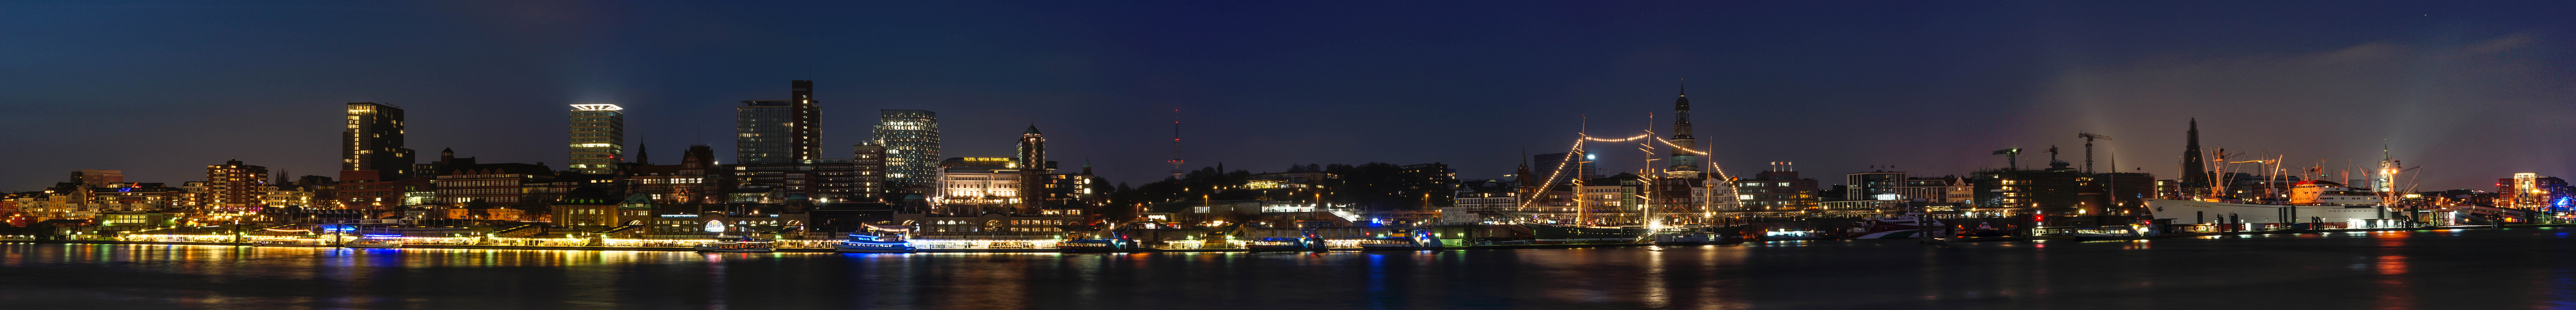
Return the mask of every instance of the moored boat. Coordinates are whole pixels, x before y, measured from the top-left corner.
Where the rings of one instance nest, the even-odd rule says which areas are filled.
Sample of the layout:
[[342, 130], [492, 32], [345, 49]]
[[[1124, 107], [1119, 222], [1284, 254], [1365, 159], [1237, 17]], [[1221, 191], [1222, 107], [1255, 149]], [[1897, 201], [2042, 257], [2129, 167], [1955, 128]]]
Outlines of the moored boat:
[[2156, 236], [2156, 232], [2151, 229], [2146, 229], [2135, 226], [2106, 226], [2102, 227], [2091, 227], [2074, 229], [2068, 233], [2077, 241], [2137, 240], [2147, 239]]
[[1936, 237], [1946, 234], [1949, 230], [1936, 228], [1927, 230], [1924, 227], [1939, 227], [1943, 224], [1939, 221], [1921, 217], [1916, 215], [1903, 215], [1895, 217], [1873, 218], [1868, 221], [1860, 222], [1848, 230], [1846, 238], [1851, 239], [1911, 239], [1924, 238], [1924, 233], [1929, 233]]
[[1313, 230], [1302, 230], [1299, 237], [1270, 237], [1253, 240], [1247, 243], [1245, 248], [1253, 252], [1302, 252], [1306, 251], [1319, 252], [1328, 250], [1328, 243], [1324, 240]]
[[907, 228], [891, 228], [862, 224], [869, 231], [865, 232], [848, 234], [848, 239], [835, 243], [835, 251], [846, 253], [912, 253], [917, 250], [901, 235], [911, 230]]
[[326, 245], [324, 240], [316, 239], [288, 238], [276, 238], [272, 239], [258, 239], [251, 242], [253, 246], [264, 247], [322, 247]]
[[343, 244], [342, 247], [355, 248], [401, 248], [405, 242], [399, 238], [403, 235], [393, 234], [384, 235], [374, 234], [364, 234], [360, 239]]
[[1058, 249], [1067, 253], [1109, 253], [1132, 252], [1138, 248], [1135, 241], [1123, 234], [1112, 232], [1106, 238], [1066, 240], [1058, 243]]
[[774, 252], [773, 241], [766, 239], [759, 239], [746, 236], [720, 236], [714, 242], [704, 243], [695, 246], [694, 249], [699, 252], [757, 253]]
[[1649, 231], [1643, 226], [1595, 226], [1531, 223], [1521, 225], [1529, 229], [1539, 244], [1594, 243], [1628, 243], [1637, 242], [1644, 235]]
[[1989, 224], [1981, 223], [1976, 227], [1966, 228], [1961, 232], [1946, 239], [1956, 241], [2001, 241], [2026, 240], [2027, 238], [2016, 235], [2013, 231], [2006, 229], [1999, 229]]
[[1438, 250], [1444, 247], [1431, 231], [1427, 230], [1397, 230], [1390, 232], [1387, 236], [1368, 239], [1360, 242], [1359, 245], [1363, 251], [1407, 251]]

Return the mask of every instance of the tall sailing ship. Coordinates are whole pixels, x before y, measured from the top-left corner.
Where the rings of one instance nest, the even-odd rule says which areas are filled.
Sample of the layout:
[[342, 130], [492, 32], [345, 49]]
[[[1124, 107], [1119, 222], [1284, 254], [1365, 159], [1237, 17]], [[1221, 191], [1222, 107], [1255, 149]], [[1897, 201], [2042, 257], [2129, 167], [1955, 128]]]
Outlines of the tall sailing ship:
[[[1709, 152], [1699, 149], [1695, 138], [1691, 137], [1690, 106], [1685, 93], [1679, 93], [1675, 102], [1675, 120], [1670, 140], [1660, 137], [1651, 129], [1638, 136], [1615, 139], [1597, 138], [1584, 133], [1549, 176], [1534, 184], [1535, 192], [1523, 194], [1523, 206], [1542, 197], [1569, 168], [1576, 170], [1570, 176], [1576, 214], [1572, 221], [1541, 220], [1528, 217], [1519, 225], [1529, 230], [1539, 244], [1617, 243], [1646, 243], [1660, 241], [1653, 236], [1660, 230], [1699, 232], [1708, 228], [1703, 226], [1713, 214], [1705, 212], [1715, 200], [1735, 198], [1731, 195], [1721, 195], [1720, 182], [1705, 184], [1708, 188], [1704, 199], [1673, 199], [1682, 203], [1696, 203], [1704, 213], [1691, 226], [1667, 225], [1667, 219], [1657, 215], [1657, 208], [1677, 203], [1657, 199], [1657, 192], [1669, 191], [1668, 187], [1679, 185], [1679, 195], [1693, 196], [1690, 184], [1667, 184], [1667, 178], [1706, 181], [1711, 174], [1723, 181], [1724, 173], [1703, 158]], [[1587, 197], [1581, 162], [1590, 159], [1584, 146], [1586, 142], [1624, 142], [1635, 141], [1648, 158], [1637, 176], [1645, 190], [1634, 193], [1623, 192], [1618, 195], [1636, 195], [1635, 210], [1624, 210], [1628, 205], [1606, 203], [1633, 197]], [[1618, 206], [1604, 209], [1634, 213], [1634, 220], [1596, 217], [1592, 209], [1597, 206]], [[1667, 160], [1669, 169], [1657, 170], [1654, 161]], [[1655, 158], [1657, 149], [1669, 149], [1669, 157]], [[1676, 219], [1674, 224], [1692, 223], [1691, 219]], [[1706, 243], [1710, 240], [1695, 240], [1681, 243]], [[1650, 115], [1648, 121], [1650, 129], [1654, 121]]]

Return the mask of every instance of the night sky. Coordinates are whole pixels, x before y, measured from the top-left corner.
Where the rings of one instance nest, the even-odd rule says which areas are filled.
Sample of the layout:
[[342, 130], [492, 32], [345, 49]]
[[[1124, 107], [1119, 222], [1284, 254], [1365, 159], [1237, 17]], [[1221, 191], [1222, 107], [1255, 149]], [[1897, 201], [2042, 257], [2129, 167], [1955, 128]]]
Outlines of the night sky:
[[[1812, 177], [1839, 183], [1839, 174], [1881, 167], [1940, 176], [2005, 165], [1992, 149], [2025, 147], [2024, 164], [2042, 163], [2051, 144], [2081, 165], [2081, 130], [2110, 135], [2097, 161], [2174, 178], [2188, 117], [2200, 118], [2205, 146], [2339, 169], [2369, 165], [2384, 143], [2423, 178], [2422, 189], [2481, 188], [2516, 171], [2576, 177], [2576, 78], [2576, 1], [2502, 3], [2335, 1], [2293, 3], [2052, 1], [2013, 3], [1628, 1], [1399, 3], [1198, 1], [989, 3], [968, 1], [542, 1], [280, 2], [14, 1], [0, 4], [0, 165], [0, 191], [37, 190], [75, 169], [124, 169], [128, 181], [178, 183], [203, 178], [203, 166], [235, 158], [300, 175], [335, 175], [343, 102], [372, 101], [408, 108], [410, 147], [431, 158], [444, 147], [486, 162], [566, 163], [566, 104], [613, 103], [627, 107], [629, 152], [648, 147], [655, 162], [674, 163], [690, 143], [710, 144], [731, 164], [732, 112], [741, 100], [785, 100], [790, 80], [815, 79], [827, 154], [843, 157], [868, 135], [878, 109], [925, 109], [940, 112], [946, 157], [1010, 157], [1016, 134], [1032, 123], [1049, 135], [1050, 157], [1073, 169], [1087, 160], [1112, 182], [1159, 181], [1169, 169], [1172, 110], [1180, 108], [1187, 164], [1264, 172], [1304, 163], [1448, 163], [1469, 179], [1502, 178], [1527, 153], [1561, 152], [1584, 127], [1601, 137], [1669, 129], [1673, 95], [1687, 77], [1698, 135], [1729, 171], [1747, 175], [1771, 161], [1792, 161]], [[1606, 168], [1631, 169], [1645, 156], [1628, 147], [1605, 147]]]

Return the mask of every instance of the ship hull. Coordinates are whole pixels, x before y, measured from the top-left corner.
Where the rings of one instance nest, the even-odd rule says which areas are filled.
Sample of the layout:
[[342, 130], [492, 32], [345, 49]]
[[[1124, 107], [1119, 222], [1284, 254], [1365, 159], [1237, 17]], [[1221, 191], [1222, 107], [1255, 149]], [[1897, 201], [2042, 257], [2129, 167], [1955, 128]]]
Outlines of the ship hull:
[[1618, 227], [1586, 226], [1547, 224], [1522, 224], [1531, 230], [1539, 244], [1591, 243], [1625, 243], [1638, 241], [1639, 237], [1648, 232], [1644, 227]]
[[2173, 224], [2214, 224], [2237, 223], [2267, 224], [2274, 223], [2305, 223], [2309, 222], [2338, 223], [2387, 219], [2392, 216], [2385, 208], [2377, 206], [2305, 206], [2249, 204], [2159, 199], [2146, 199], [2146, 205], [2158, 219], [2173, 219]]

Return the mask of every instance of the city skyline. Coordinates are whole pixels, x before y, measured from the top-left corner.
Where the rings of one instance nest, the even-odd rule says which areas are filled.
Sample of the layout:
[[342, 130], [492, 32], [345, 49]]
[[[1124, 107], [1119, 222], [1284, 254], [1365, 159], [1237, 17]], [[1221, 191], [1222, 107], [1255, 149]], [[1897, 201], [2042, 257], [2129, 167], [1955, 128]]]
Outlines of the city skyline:
[[[1685, 77], [1700, 95], [1692, 117], [1697, 143], [1716, 149], [1709, 158], [1738, 176], [1757, 172], [1762, 162], [1792, 161], [1813, 174], [1836, 174], [1889, 166], [1923, 176], [2004, 166], [1991, 149], [2023, 147], [2025, 167], [2045, 162], [2044, 148], [2062, 147], [2069, 162], [2080, 162], [2078, 131], [2122, 137], [2099, 145], [2103, 162], [2175, 179], [2186, 120], [2199, 118], [2204, 148], [2288, 155], [2291, 163], [2366, 166], [2383, 146], [2429, 175], [2421, 190], [2482, 187], [2508, 173], [2571, 174], [2560, 123], [2571, 83], [2548, 73], [2572, 67], [2564, 22], [2541, 17], [2546, 10], [2452, 7], [2343, 8], [2287, 21], [2265, 21], [2292, 5], [2208, 14], [2170, 7], [2141, 10], [2133, 18], [2078, 22], [2015, 17], [2016, 10], [2103, 11], [2125, 6], [1926, 8], [1963, 18], [1861, 22], [1892, 8], [1855, 9], [1817, 22], [1850, 22], [1850, 29], [1804, 29], [1778, 38], [1740, 28], [1793, 21], [1744, 16], [1724, 6], [1678, 10], [1587, 8], [1566, 14], [1539, 14], [1541, 6], [1503, 6], [1439, 15], [1428, 7], [1389, 8], [1430, 17], [1424, 20], [1252, 5], [1135, 12], [1072, 8], [1010, 8], [999, 15], [1053, 17], [980, 28], [969, 21], [923, 22], [973, 10], [931, 4], [895, 21], [919, 28], [847, 35], [800, 29], [808, 25], [724, 20], [685, 24], [649, 20], [685, 7], [640, 7], [623, 17], [572, 4], [533, 10], [655, 29], [700, 25], [736, 27], [743, 33], [784, 33], [727, 43], [825, 42], [774, 52], [633, 52], [631, 46], [683, 46], [707, 41], [640, 39], [650, 31], [592, 27], [523, 33], [509, 31], [555, 21], [472, 9], [403, 6], [303, 8], [275, 14], [306, 16], [346, 10], [393, 11], [398, 20], [447, 21], [438, 25], [340, 30], [146, 7], [84, 7], [19, 4], [15, 12], [64, 13], [20, 18], [11, 23], [50, 22], [83, 14], [142, 14], [142, 24], [101, 28], [88, 36], [142, 36], [193, 21], [323, 37], [383, 31], [446, 35], [509, 34], [496, 39], [348, 39], [373, 44], [444, 42], [473, 46], [564, 39], [525, 55], [450, 49], [389, 52], [364, 59], [286, 58], [263, 54], [359, 55], [312, 40], [197, 32], [233, 42], [166, 41], [135, 52], [52, 33], [0, 41], [49, 50], [11, 59], [23, 73], [8, 86], [6, 139], [33, 142], [5, 156], [0, 187], [36, 189], [75, 169], [123, 170], [131, 181], [179, 183], [226, 159], [309, 175], [332, 176], [330, 135], [345, 131], [319, 122], [348, 102], [383, 102], [406, 110], [407, 149], [459, 149], [492, 162], [544, 163], [566, 171], [563, 136], [520, 133], [562, 132], [566, 104], [616, 104], [627, 108], [627, 148], [639, 152], [659, 143], [665, 159], [691, 144], [709, 144], [733, 164], [730, 110], [742, 100], [775, 98], [779, 80], [811, 80], [826, 96], [820, 154], [832, 158], [871, 136], [869, 110], [912, 109], [942, 112], [943, 157], [1011, 156], [1019, 129], [1046, 127], [1056, 161], [1093, 163], [1111, 183], [1150, 183], [1168, 174], [1168, 110], [1182, 109], [1187, 166], [1278, 172], [1290, 164], [1447, 163], [1468, 179], [1502, 178], [1528, 153], [1555, 153], [1578, 130], [1609, 134], [1671, 128], [1672, 89]], [[1345, 17], [1396, 31], [1372, 35], [1351, 24], [1305, 29], [1197, 16], [1262, 17], [1261, 8]], [[1067, 25], [1124, 28], [1195, 22], [1205, 30], [1082, 36], [1079, 42], [1042, 39]], [[141, 59], [171, 67], [133, 67], [103, 58], [185, 46], [211, 49], [178, 59]], [[1515, 43], [1571, 30], [1612, 34], [1579, 47], [1544, 47]], [[1559, 21], [1489, 33], [1435, 24], [1516, 19]], [[208, 61], [282, 67], [240, 79], [218, 79], [193, 70], [232, 68]], [[1901, 52], [1860, 49], [1862, 42], [1923, 43], [1939, 39], [1963, 41]], [[2121, 28], [2199, 17], [2196, 27], [2130, 33]], [[990, 43], [938, 40], [947, 33], [992, 34]], [[350, 82], [348, 69], [403, 73]], [[522, 71], [478, 63], [565, 63]], [[2060, 26], [2062, 33], [2009, 32], [2032, 24]], [[917, 43], [915, 47], [861, 48], [866, 40]], [[1829, 5], [1787, 5], [1763, 10], [1834, 11]], [[1850, 35], [1855, 42], [1804, 42], [1830, 33]], [[463, 68], [433, 70], [404, 62], [456, 63]], [[1625, 171], [1635, 164], [1609, 160], [1602, 169]], [[660, 63], [695, 63], [683, 69], [650, 69]], [[1038, 47], [1070, 47], [1063, 52], [1030, 52]], [[835, 56], [842, 49], [880, 57]], [[109, 86], [152, 92], [100, 92]], [[1279, 63], [1325, 63], [1301, 69]]]

